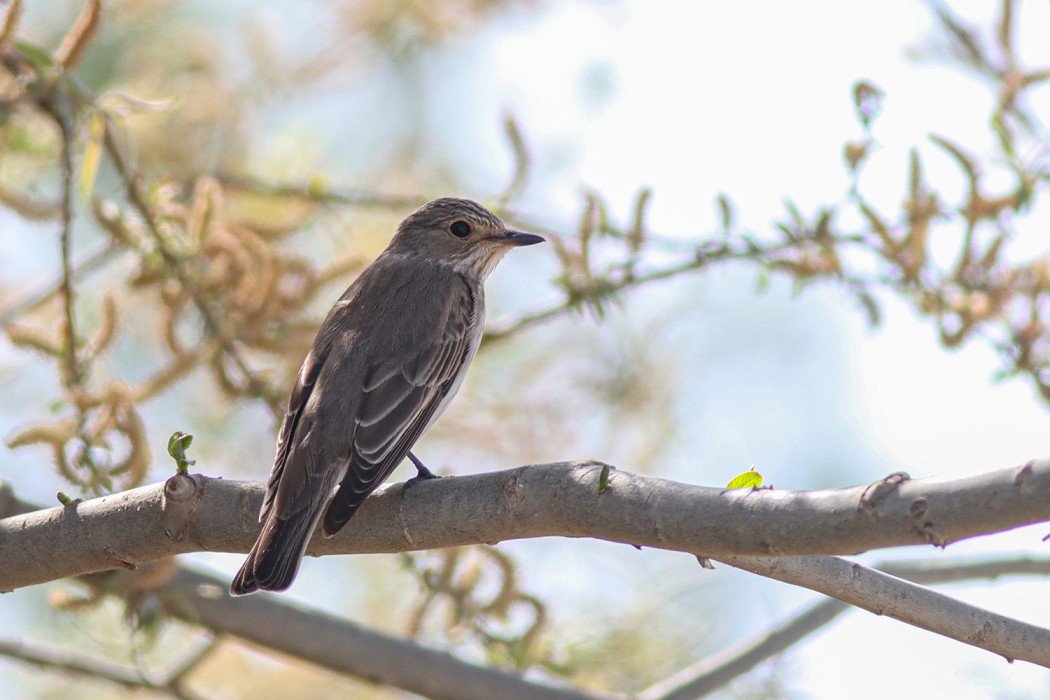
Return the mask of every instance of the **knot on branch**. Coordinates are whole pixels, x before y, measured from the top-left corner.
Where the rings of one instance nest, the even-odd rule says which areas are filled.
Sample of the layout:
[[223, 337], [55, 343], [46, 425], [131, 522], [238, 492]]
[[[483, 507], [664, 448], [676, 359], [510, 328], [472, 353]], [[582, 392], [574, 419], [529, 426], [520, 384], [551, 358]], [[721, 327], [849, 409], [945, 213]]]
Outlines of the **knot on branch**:
[[198, 476], [187, 474], [176, 474], [166, 481], [164, 487], [164, 502], [162, 507], [164, 522], [164, 533], [173, 540], [180, 540], [184, 538], [186, 532], [196, 521], [202, 487], [198, 480]]
[[167, 501], [180, 502], [184, 502], [189, 500], [196, 494], [198, 487], [196, 482], [193, 477], [187, 474], [177, 474], [166, 480], [164, 488], [164, 496]]

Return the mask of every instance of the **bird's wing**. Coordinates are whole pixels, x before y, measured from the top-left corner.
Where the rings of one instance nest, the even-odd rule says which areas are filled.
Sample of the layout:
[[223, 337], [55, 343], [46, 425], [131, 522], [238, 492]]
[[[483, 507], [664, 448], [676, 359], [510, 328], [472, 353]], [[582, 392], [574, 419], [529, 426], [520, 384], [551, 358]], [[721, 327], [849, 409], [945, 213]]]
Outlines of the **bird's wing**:
[[[318, 440], [315, 427], [339, 418], [339, 412], [322, 400], [326, 393], [323, 388], [334, 370], [339, 370], [339, 359], [331, 356], [331, 336], [320, 335], [303, 364], [291, 394], [278, 439], [275, 460], [260, 513], [263, 527], [247, 559], [231, 585], [231, 592], [240, 595], [260, 589], [283, 590], [290, 585], [297, 571], [302, 555], [330, 494], [341, 475], [339, 463], [344, 463], [349, 441], [348, 431], [336, 431], [330, 439]], [[342, 460], [321, 459], [318, 449], [329, 456], [333, 453], [343, 455]]]
[[406, 359], [405, 354], [377, 361], [369, 367], [363, 388], [364, 394], [355, 419], [350, 466], [324, 517], [324, 533], [331, 536], [345, 524], [368, 495], [383, 482], [404, 458], [413, 445], [444, 408], [446, 398], [454, 390], [476, 347], [475, 334], [481, 331], [472, 325], [480, 320], [479, 294], [466, 279], [458, 277], [448, 289], [442, 308], [444, 319], [440, 335], [434, 335], [432, 342], [420, 344]]
[[318, 352], [319, 348], [313, 348], [308, 354], [300, 370], [291, 394], [278, 436], [274, 465], [271, 471], [267, 484], [267, 491], [260, 512], [259, 520], [264, 521], [270, 513], [289, 458], [290, 448], [294, 440], [301, 417], [322, 369], [327, 355], [327, 348]]

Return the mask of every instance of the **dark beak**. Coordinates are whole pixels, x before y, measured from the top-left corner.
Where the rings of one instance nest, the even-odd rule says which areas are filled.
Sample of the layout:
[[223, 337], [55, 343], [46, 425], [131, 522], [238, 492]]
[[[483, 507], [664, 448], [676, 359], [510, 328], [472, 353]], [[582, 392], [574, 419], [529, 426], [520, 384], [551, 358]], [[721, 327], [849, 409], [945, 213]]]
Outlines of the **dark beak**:
[[546, 241], [543, 237], [533, 234], [509, 230], [504, 235], [492, 237], [492, 240], [508, 245], [519, 247], [537, 244]]

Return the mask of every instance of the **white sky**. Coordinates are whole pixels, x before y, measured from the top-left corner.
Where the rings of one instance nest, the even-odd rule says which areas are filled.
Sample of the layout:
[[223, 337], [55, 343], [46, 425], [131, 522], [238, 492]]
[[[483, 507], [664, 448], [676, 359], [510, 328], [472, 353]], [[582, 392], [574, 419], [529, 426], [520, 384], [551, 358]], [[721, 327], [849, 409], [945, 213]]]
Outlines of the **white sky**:
[[[622, 216], [640, 185], [655, 189], [651, 223], [663, 235], [691, 236], [711, 229], [715, 220], [714, 195], [727, 192], [750, 227], [761, 229], [783, 213], [782, 198], [789, 194], [806, 211], [846, 190], [840, 145], [860, 134], [851, 112], [850, 87], [857, 78], [868, 78], [888, 93], [875, 132], [882, 149], [865, 175], [866, 194], [891, 211], [903, 199], [908, 148], [919, 145], [929, 172], [962, 186], [952, 164], [925, 140], [932, 130], [990, 153], [994, 145], [987, 124], [989, 94], [971, 89], [970, 79], [934, 63], [916, 63], [904, 54], [928, 34], [931, 16], [922, 3], [899, 0], [879, 3], [802, 2], [566, 4], [536, 25], [512, 26], [483, 50], [495, 52], [481, 89], [521, 118], [529, 138], [539, 144], [537, 161], [549, 169], [542, 191], [530, 193], [535, 202], [552, 203], [562, 212], [575, 212], [581, 185], [599, 190]], [[851, 369], [842, 410], [869, 436], [888, 473], [902, 468], [917, 476], [956, 476], [1007, 466], [1047, 453], [1048, 413], [1023, 381], [989, 382], [997, 363], [992, 351], [976, 346], [948, 354], [937, 345], [933, 328], [887, 297], [883, 327], [869, 332], [849, 303], [830, 310]], [[868, 697], [1027, 697], [1050, 693], [1050, 673], [1025, 664], [1008, 665], [989, 654], [866, 613], [852, 613], [791, 654], [788, 686], [811, 698]], [[1032, 602], [1043, 598], [1041, 583], [978, 584], [952, 589], [993, 609], [1050, 626], [1050, 608]], [[1028, 550], [1045, 554], [1037, 531], [1029, 530], [949, 548], [949, 554]], [[1023, 4], [1020, 43], [1037, 64], [1050, 58], [1037, 33], [1050, 25], [1047, 7]], [[806, 599], [788, 594], [759, 606], [769, 625], [783, 619]], [[963, 9], [980, 12], [998, 4], [970, 2]], [[585, 86], [612, 86], [604, 92]]]
[[[911, 145], [920, 145], [928, 173], [961, 184], [953, 165], [925, 140], [933, 131], [992, 150], [986, 101], [959, 102], [986, 93], [969, 89], [968, 79], [940, 65], [909, 60], [904, 50], [920, 43], [930, 27], [929, 13], [920, 2], [899, 1], [878, 3], [797, 2], [793, 3], [628, 3], [606, 8], [597, 3], [571, 3], [527, 31], [494, 38], [497, 97], [525, 122], [526, 133], [554, 153], [571, 148], [573, 167], [561, 170], [535, 198], [575, 212], [583, 184], [602, 193], [622, 216], [640, 185], [654, 188], [651, 225], [663, 235], [689, 236], [712, 229], [715, 219], [714, 194], [725, 191], [753, 229], [761, 229], [783, 214], [782, 197], [791, 196], [806, 212], [844, 191], [847, 183], [840, 146], [860, 134], [851, 112], [850, 87], [859, 76], [870, 79], [888, 93], [875, 132], [882, 147], [864, 177], [866, 194], [892, 211], [903, 199], [907, 155]], [[976, 346], [949, 355], [936, 345], [934, 329], [888, 298], [888, 323], [873, 334], [856, 325], [855, 362], [862, 398], [856, 410], [889, 455], [925, 474], [981, 470], [1020, 461], [1046, 452], [1047, 413], [1023, 380], [991, 386], [988, 379], [998, 366], [993, 352]], [[616, 86], [604, 110], [581, 105], [581, 84], [595, 73]], [[1050, 21], [1050, 11], [1025, 6], [1024, 27]]]

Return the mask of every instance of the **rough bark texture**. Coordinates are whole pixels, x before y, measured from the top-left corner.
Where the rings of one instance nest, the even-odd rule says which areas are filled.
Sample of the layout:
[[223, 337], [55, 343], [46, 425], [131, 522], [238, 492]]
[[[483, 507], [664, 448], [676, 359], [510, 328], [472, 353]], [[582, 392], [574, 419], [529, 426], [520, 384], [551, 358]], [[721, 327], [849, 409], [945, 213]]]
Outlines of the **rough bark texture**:
[[[418, 483], [406, 490], [394, 484], [371, 497], [342, 533], [328, 540], [315, 535], [308, 551], [312, 554], [395, 552], [548, 536], [590, 537], [711, 557], [849, 554], [890, 546], [948, 543], [1050, 519], [1050, 458], [966, 478], [910, 480], [899, 474], [869, 485], [818, 491], [720, 489], [690, 485], [609, 469], [608, 487], [599, 494], [599, 477], [605, 465], [593, 462], [555, 463]], [[259, 529], [256, 517], [263, 493], [262, 483], [216, 480], [202, 475], [177, 475], [165, 482], [85, 502], [0, 519], [0, 591], [115, 567], [131, 568], [165, 556], [194, 551], [247, 552]]]

